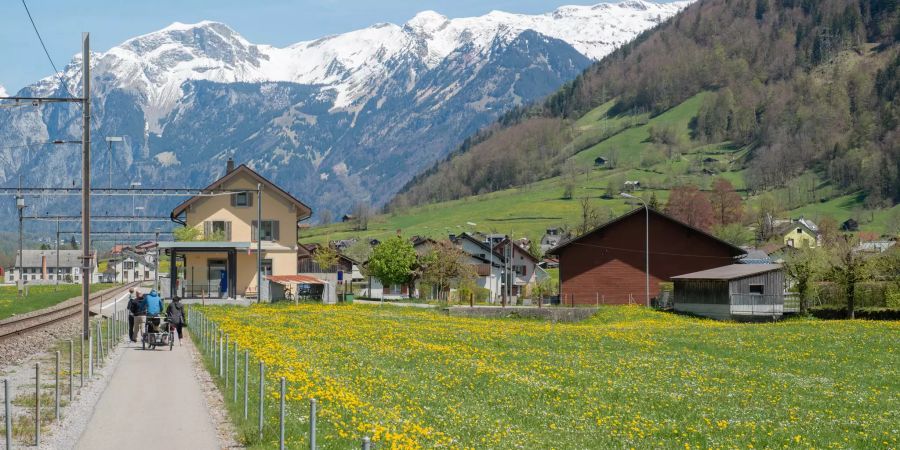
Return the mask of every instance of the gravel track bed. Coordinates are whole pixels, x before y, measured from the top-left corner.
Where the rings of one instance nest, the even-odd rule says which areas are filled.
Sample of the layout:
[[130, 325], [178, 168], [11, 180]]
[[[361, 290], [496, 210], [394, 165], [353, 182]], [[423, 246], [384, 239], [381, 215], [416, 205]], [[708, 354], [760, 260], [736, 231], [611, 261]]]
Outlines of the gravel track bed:
[[33, 331], [23, 335], [13, 336], [0, 341], [0, 373], [4, 373], [32, 357], [45, 353], [58, 342], [72, 338], [76, 339], [81, 330], [81, 317], [74, 317], [47, 326], [41, 329]]

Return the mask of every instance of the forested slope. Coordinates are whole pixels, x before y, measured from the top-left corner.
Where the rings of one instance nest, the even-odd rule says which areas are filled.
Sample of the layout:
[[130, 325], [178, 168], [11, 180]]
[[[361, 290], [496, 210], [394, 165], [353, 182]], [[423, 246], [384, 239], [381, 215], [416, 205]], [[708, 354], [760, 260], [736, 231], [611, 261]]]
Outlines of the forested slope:
[[[592, 66], [574, 81], [540, 103], [512, 111], [490, 127], [473, 136], [455, 154], [410, 182], [391, 204], [392, 208], [449, 200], [521, 185], [591, 164], [572, 155], [601, 147], [604, 142], [702, 93], [702, 102], [691, 122], [690, 136], [680, 137], [676, 131], [661, 128], [653, 129], [640, 152], [657, 152], [669, 158], [709, 145], [742, 149], [741, 174], [751, 192], [781, 187], [812, 171], [836, 193], [863, 191], [868, 208], [886, 207], [900, 201], [900, 59], [897, 42], [900, 38], [900, 20], [896, 0], [702, 0]], [[583, 126], [588, 113], [609, 102], [603, 112], [601, 128]], [[615, 160], [617, 149], [607, 147], [600, 155]]]

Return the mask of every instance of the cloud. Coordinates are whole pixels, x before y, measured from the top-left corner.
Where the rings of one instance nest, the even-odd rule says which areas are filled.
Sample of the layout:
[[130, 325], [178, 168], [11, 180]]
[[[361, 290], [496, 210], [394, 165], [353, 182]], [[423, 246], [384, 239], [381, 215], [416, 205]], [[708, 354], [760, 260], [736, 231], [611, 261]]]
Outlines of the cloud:
[[1, 84], [0, 87], [0, 97], [4, 97], [9, 95], [8, 94], [4, 87]]

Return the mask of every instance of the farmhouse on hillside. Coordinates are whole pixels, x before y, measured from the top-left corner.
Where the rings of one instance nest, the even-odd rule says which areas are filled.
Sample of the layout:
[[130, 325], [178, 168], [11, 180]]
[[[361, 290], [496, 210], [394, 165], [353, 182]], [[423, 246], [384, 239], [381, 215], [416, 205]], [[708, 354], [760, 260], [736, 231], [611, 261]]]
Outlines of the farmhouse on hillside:
[[[547, 253], [559, 256], [560, 293], [561, 303], [578, 305], [645, 303], [645, 209], [636, 209], [552, 249]], [[656, 298], [660, 291], [660, 282], [670, 282], [673, 276], [732, 264], [736, 258], [745, 254], [744, 250], [653, 209], [649, 209], [649, 253], [650, 297]]]
[[[194, 196], [177, 206], [170, 214], [171, 220], [203, 233], [204, 241], [160, 242], [160, 249], [167, 251], [170, 260], [170, 290], [191, 297], [199, 297], [201, 293], [213, 297], [257, 296], [259, 292], [257, 277], [257, 236], [261, 235], [263, 275], [297, 275], [298, 265], [297, 227], [299, 222], [311, 216], [310, 207], [245, 165], [236, 168], [230, 158], [223, 176], [202, 190], [206, 193], [216, 191], [232, 191], [230, 195]], [[180, 257], [185, 262], [179, 274], [176, 260]], [[262, 204], [257, 197], [257, 185], [261, 186]], [[262, 221], [258, 221], [258, 206], [261, 206]]]
[[795, 220], [789, 220], [776, 222], [776, 233], [782, 237], [785, 245], [790, 247], [797, 248], [807, 247], [812, 248], [820, 245], [820, 238], [817, 226], [812, 221], [802, 218]]
[[784, 274], [781, 266], [776, 264], [735, 264], [672, 277], [674, 282], [674, 310], [691, 313], [717, 319], [750, 320], [762, 318], [780, 318], [785, 311], [784, 284]]

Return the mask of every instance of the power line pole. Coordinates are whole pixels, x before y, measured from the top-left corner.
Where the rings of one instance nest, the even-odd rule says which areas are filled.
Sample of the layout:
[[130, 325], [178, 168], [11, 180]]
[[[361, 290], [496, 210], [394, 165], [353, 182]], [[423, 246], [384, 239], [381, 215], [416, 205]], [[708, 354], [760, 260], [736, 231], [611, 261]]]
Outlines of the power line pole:
[[257, 303], [261, 302], [263, 280], [262, 265], [262, 253], [261, 249], [262, 233], [262, 196], [261, 198], [262, 187], [261, 183], [257, 183], [257, 225], [256, 229], [257, 235], [257, 262], [258, 276], [257, 280], [258, 284], [257, 289]]
[[92, 261], [92, 257], [90, 245], [90, 105], [90, 38], [88, 32], [82, 32], [82, 101], [83, 112], [82, 117], [83, 121], [82, 126], [82, 250], [82, 315], [83, 337], [88, 340], [90, 331], [89, 316], [89, 302]]
[[57, 218], [56, 225], [56, 262], [55, 273], [56, 271], [55, 282], [56, 288], [57, 290], [59, 285], [60, 271], [60, 222]]

